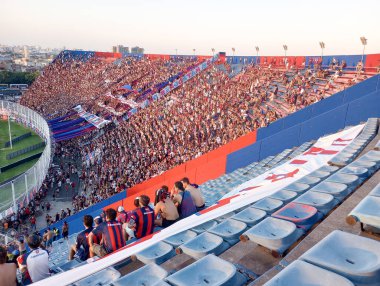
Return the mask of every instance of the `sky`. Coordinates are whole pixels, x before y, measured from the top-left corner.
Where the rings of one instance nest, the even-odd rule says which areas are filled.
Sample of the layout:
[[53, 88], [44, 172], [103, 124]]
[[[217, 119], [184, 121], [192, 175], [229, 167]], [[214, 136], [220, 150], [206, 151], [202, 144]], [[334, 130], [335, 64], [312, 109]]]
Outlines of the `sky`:
[[323, 41], [326, 46], [323, 54], [361, 54], [363, 49], [359, 38], [364, 35], [368, 40], [365, 53], [380, 53], [380, 0], [374, 0], [282, 0], [169, 0], [0, 0], [1, 15], [0, 20], [0, 45], [38, 45], [43, 47], [105, 51], [111, 51], [113, 45], [138, 46], [145, 48], [145, 53], [154, 53], [175, 54], [176, 48], [179, 54], [193, 54], [193, 49], [199, 54], [210, 55], [212, 47], [217, 51], [225, 51], [228, 55], [232, 55], [232, 48], [236, 49], [235, 55], [256, 55], [254, 47], [259, 46], [261, 55], [284, 55], [283, 44], [288, 46], [287, 55], [321, 55], [319, 42]]

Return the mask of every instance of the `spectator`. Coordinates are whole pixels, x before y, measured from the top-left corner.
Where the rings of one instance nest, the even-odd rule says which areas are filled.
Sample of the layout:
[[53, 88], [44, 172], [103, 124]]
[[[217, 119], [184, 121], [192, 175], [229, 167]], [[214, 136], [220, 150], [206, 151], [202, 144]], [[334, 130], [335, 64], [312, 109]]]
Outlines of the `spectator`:
[[30, 218], [31, 229], [32, 231], [36, 231], [36, 218], [33, 214]]
[[122, 224], [123, 224], [127, 221], [128, 215], [127, 213], [122, 206], [119, 206], [117, 212], [118, 210], [118, 215], [116, 220]]
[[67, 222], [68, 221], [64, 221], [64, 223], [62, 227], [62, 235], [64, 239], [64, 240], [68, 240], [69, 232], [69, 226]]
[[50, 228], [50, 226], [45, 232], [43, 236], [43, 240], [44, 240], [46, 244], [46, 248], [52, 247], [53, 237], [54, 239], [54, 233]]
[[69, 256], [69, 260], [73, 259], [75, 254], [83, 261], [87, 260], [89, 257], [89, 245], [88, 238], [93, 229], [93, 217], [90, 215], [85, 215], [83, 218], [83, 223], [85, 227], [85, 230], [79, 233], [76, 240], [76, 244], [71, 246]]
[[185, 190], [183, 185], [182, 182], [178, 181], [176, 182], [175, 182], [172, 194], [173, 200], [178, 209], [179, 215], [181, 219], [189, 216], [195, 213], [196, 213], [197, 210], [191, 195], [190, 192]]
[[17, 282], [16, 275], [16, 265], [13, 263], [7, 263], [7, 248], [2, 245], [0, 245], [0, 285], [3, 286], [16, 286]]
[[22, 273], [24, 285], [37, 282], [46, 278], [50, 276], [49, 263], [49, 256], [48, 252], [40, 247], [40, 238], [34, 234], [29, 236], [27, 240], [28, 246], [30, 247], [31, 251], [22, 255], [17, 258], [18, 265]]
[[[126, 237], [126, 233], [123, 231], [122, 226], [116, 219], [117, 214], [115, 210], [111, 208], [106, 210], [106, 222], [101, 223], [96, 229], [92, 231], [89, 237], [90, 252], [92, 252], [91, 258], [94, 254], [100, 257], [102, 257], [115, 251], [120, 248], [125, 246]], [[93, 237], [98, 235], [101, 234], [103, 240], [99, 244], [95, 243]]]
[[139, 208], [138, 208], [132, 212], [130, 219], [128, 223], [129, 228], [134, 230], [134, 234], [136, 239], [144, 237], [153, 233], [154, 229], [154, 213], [153, 209], [149, 206], [150, 200], [149, 196], [144, 195], [139, 196]]
[[202, 210], [205, 206], [205, 200], [199, 188], [196, 188], [192, 185], [187, 177], [184, 177], [181, 181], [186, 191], [189, 191], [197, 209], [197, 211]]
[[158, 190], [156, 196], [157, 198], [154, 210], [155, 218], [155, 224], [164, 228], [169, 226], [176, 222], [179, 218], [178, 210], [177, 209], [170, 197], [170, 194], [167, 186], [162, 186], [160, 190]]

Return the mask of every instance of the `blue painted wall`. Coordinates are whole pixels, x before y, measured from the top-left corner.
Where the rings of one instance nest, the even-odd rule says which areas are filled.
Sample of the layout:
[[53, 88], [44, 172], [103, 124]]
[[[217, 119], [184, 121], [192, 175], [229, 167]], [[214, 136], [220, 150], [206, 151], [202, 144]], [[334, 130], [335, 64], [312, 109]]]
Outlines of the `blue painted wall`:
[[380, 75], [376, 76], [336, 94], [326, 99], [305, 108], [275, 122], [264, 128], [260, 128], [257, 133], [257, 142], [251, 145], [230, 154], [227, 158], [226, 173], [229, 173], [239, 168], [272, 155], [276, 155], [286, 149], [301, 145], [305, 142], [316, 139], [327, 134], [334, 133], [347, 126], [359, 124], [371, 117], [380, 117]]

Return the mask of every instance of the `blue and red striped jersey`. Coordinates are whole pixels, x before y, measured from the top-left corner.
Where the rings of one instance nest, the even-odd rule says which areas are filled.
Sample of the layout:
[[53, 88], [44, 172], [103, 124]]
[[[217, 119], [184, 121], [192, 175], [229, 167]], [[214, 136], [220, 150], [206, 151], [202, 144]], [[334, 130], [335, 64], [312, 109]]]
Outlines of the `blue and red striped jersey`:
[[108, 254], [116, 250], [125, 246], [126, 244], [123, 233], [122, 224], [115, 220], [113, 221], [109, 221], [101, 223], [96, 229], [96, 232], [100, 232], [102, 234], [103, 244], [104, 247]]
[[147, 207], [143, 207], [136, 209], [132, 214], [130, 218], [134, 220], [136, 224], [135, 235], [136, 238], [141, 238], [148, 235], [153, 233], [154, 227], [154, 213], [153, 209], [148, 206]]

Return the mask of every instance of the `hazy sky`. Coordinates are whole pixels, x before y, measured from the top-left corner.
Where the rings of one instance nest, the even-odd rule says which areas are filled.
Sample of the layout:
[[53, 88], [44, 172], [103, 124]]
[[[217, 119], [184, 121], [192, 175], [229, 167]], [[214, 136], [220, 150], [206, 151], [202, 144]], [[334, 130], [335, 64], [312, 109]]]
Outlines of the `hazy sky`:
[[211, 48], [231, 54], [231, 48], [236, 47], [236, 55], [255, 55], [254, 46], [259, 45], [261, 55], [283, 55], [282, 44], [288, 44], [288, 55], [320, 55], [319, 41], [324, 41], [326, 45], [325, 54], [361, 54], [362, 48], [359, 38], [364, 35], [368, 40], [367, 53], [380, 53], [380, 0], [322, 0], [316, 1], [302, 0], [227, 0], [63, 0], [0, 0], [1, 15], [0, 20], [0, 44], [17, 45], [39, 45], [45, 47], [61, 47], [103, 51], [111, 51], [112, 45], [121, 44], [129, 47], [137, 45], [145, 48], [145, 53], [165, 53], [174, 54], [177, 48], [179, 54], [191, 54], [194, 47], [197, 54], [211, 54]]

